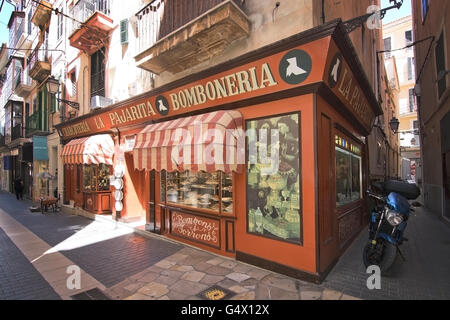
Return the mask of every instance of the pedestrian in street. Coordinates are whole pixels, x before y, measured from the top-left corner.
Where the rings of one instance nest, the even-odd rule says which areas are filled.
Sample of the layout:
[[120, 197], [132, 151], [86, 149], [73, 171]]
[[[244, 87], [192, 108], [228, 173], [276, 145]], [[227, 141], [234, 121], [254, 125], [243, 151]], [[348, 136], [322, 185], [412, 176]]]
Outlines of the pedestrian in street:
[[20, 180], [19, 176], [14, 182], [14, 187], [17, 200], [23, 200], [23, 183], [21, 178]]

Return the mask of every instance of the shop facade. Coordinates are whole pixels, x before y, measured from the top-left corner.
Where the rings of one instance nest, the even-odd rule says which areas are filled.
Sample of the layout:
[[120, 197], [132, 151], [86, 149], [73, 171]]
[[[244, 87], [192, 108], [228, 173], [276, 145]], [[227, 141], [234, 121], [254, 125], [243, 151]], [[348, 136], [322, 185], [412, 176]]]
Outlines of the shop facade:
[[[365, 192], [368, 176], [367, 140], [376, 116], [382, 113], [348, 37], [339, 22], [333, 22], [296, 35], [209, 69], [128, 100], [91, 113], [56, 127], [65, 144], [62, 155], [64, 163], [65, 201], [72, 201], [94, 213], [103, 213], [87, 207], [85, 177], [86, 167], [93, 164], [96, 179], [109, 177], [108, 188], [109, 200], [92, 200], [93, 203], [109, 204], [114, 218], [125, 222], [145, 218], [148, 230], [220, 254], [293, 276], [319, 282], [368, 220]], [[98, 161], [98, 148], [86, 148], [86, 140], [99, 138], [113, 142], [114, 152]], [[102, 184], [95, 181], [96, 189]]]

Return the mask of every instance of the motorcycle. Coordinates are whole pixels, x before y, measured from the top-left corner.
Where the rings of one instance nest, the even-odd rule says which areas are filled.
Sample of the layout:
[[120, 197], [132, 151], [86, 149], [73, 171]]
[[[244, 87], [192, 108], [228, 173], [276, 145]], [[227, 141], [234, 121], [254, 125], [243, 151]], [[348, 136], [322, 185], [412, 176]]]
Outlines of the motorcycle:
[[[379, 192], [367, 191], [369, 197], [375, 200], [375, 205], [370, 215], [369, 234], [369, 242], [365, 247], [363, 253], [363, 260], [366, 267], [375, 265], [379, 267], [382, 275], [386, 275], [389, 270], [392, 266], [398, 254], [405, 260], [405, 259], [399, 248], [408, 239], [403, 237], [411, 211], [415, 211], [407, 200], [416, 200], [420, 195], [420, 189], [414, 184], [410, 184], [406, 182], [390, 180], [384, 183], [376, 183], [372, 185]], [[417, 202], [414, 206], [419, 206]]]

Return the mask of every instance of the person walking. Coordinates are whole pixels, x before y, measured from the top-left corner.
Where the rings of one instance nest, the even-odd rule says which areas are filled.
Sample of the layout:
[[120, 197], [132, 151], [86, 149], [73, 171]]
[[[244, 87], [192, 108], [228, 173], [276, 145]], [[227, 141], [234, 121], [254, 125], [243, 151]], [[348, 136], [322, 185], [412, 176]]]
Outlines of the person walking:
[[14, 181], [14, 187], [17, 200], [23, 200], [23, 184], [22, 179], [18, 178]]

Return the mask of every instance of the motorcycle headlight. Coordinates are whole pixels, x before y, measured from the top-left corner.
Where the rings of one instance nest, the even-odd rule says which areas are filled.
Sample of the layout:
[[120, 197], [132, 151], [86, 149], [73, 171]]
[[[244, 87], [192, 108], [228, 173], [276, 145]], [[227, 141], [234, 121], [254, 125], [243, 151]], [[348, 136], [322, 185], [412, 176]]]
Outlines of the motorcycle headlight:
[[404, 220], [403, 216], [395, 211], [389, 210], [386, 217], [387, 221], [393, 226], [397, 226], [403, 222]]

